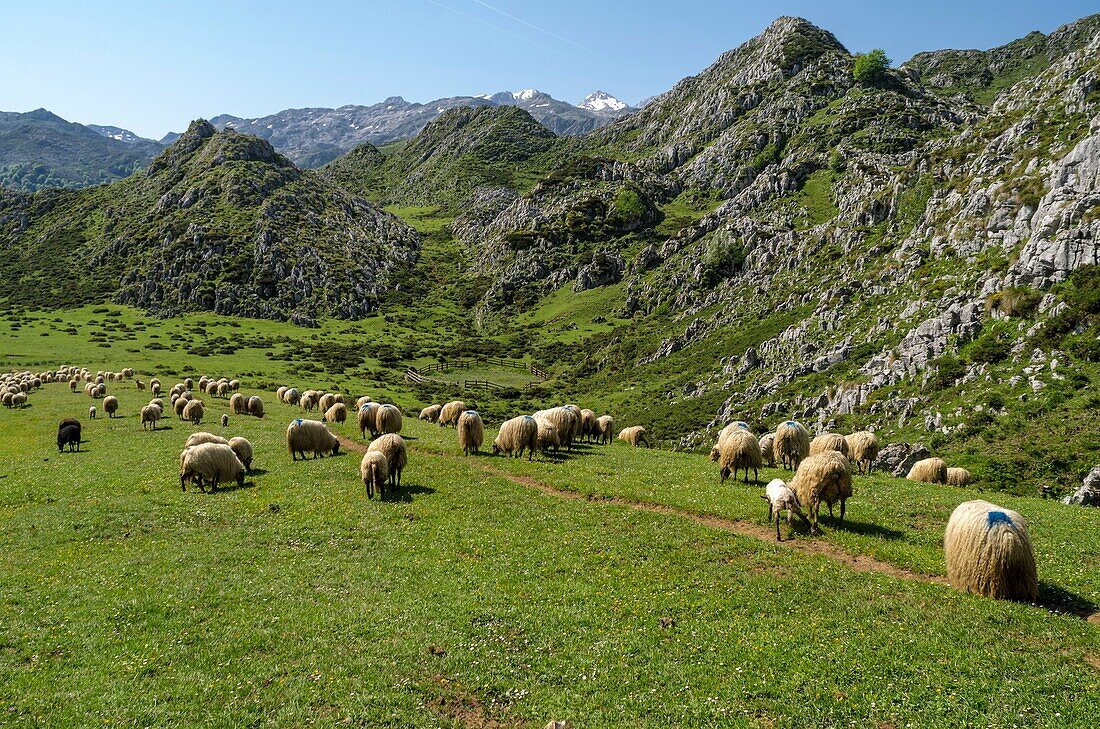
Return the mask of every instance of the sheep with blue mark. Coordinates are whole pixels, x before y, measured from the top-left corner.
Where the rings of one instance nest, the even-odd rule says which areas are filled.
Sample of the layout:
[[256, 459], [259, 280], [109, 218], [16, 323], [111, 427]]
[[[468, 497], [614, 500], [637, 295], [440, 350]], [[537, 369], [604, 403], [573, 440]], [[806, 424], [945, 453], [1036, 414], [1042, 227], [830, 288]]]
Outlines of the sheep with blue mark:
[[1038, 580], [1034, 554], [1026, 522], [1019, 513], [982, 500], [975, 500], [962, 503], [953, 511], [945, 531], [944, 545], [948, 579], [955, 589], [998, 599], [1032, 602], [1038, 598]]

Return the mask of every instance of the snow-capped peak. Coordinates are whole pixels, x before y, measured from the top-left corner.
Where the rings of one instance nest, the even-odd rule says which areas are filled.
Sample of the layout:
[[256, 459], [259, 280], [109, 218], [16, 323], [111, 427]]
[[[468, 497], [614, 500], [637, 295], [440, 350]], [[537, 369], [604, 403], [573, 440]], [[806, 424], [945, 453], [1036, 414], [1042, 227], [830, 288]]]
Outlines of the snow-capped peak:
[[620, 100], [602, 91], [595, 91], [587, 96], [577, 107], [595, 112], [608, 110], [613, 111], [621, 111], [629, 106]]
[[516, 92], [512, 92], [513, 99], [521, 101], [526, 101], [530, 100], [540, 93], [537, 89], [526, 89]]

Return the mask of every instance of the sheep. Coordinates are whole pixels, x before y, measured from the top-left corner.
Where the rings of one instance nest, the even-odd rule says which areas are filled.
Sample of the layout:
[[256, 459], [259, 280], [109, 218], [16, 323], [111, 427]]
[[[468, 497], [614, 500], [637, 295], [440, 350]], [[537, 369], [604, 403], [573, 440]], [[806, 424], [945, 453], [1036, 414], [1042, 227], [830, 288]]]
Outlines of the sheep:
[[775, 433], [767, 433], [760, 437], [759, 441], [763, 462], [766, 466], [775, 467], [774, 441], [775, 437]]
[[201, 444], [185, 449], [181, 455], [181, 464], [180, 477], [181, 489], [185, 491], [187, 482], [197, 482], [201, 490], [205, 491], [208, 485], [213, 493], [221, 482], [237, 481], [238, 486], [244, 486], [245, 467], [230, 447], [224, 444], [211, 442]]
[[845, 437], [848, 447], [848, 455], [850, 459], [857, 467], [858, 473], [863, 473], [866, 467], [866, 473], [870, 474], [873, 465], [878, 456], [880, 448], [879, 442], [875, 434], [869, 431], [860, 431]]
[[178, 419], [183, 420], [184, 416], [183, 414], [190, 400], [186, 399], [181, 395], [173, 404], [173, 411]]
[[376, 419], [377, 411], [380, 407], [377, 403], [370, 402], [362, 404], [357, 413], [357, 420], [360, 431], [360, 435], [361, 439], [365, 438], [365, 434], [369, 430], [373, 439], [378, 433]]
[[332, 407], [336, 401], [334, 395], [330, 394], [322, 394], [318, 400], [318, 410], [323, 413]]
[[793, 518], [796, 514], [808, 527], [809, 522], [803, 513], [796, 493], [780, 479], [772, 479], [765, 488], [765, 493], [760, 496], [768, 502], [768, 520], [770, 524], [774, 516], [776, 528], [776, 541], [782, 541], [780, 533], [780, 520], [782, 512], [786, 510], [789, 529], [793, 527]]
[[119, 407], [119, 402], [116, 396], [109, 396], [104, 398], [103, 403], [103, 410], [107, 413], [108, 417], [113, 419]]
[[334, 400], [334, 404], [346, 404], [346, 396], [342, 393], [335, 393], [333, 396]]
[[89, 418], [94, 420], [95, 419], [97, 414], [97, 410], [95, 406], [90, 406], [89, 409]]
[[583, 409], [580, 411], [581, 421], [580, 435], [590, 442], [593, 436], [597, 435], [597, 416], [595, 412], [589, 409]]
[[204, 415], [204, 406], [202, 400], [189, 400], [183, 409], [181, 419], [197, 425], [201, 422]]
[[944, 547], [948, 579], [954, 589], [998, 599], [1034, 602], [1038, 597], [1038, 582], [1035, 558], [1026, 522], [1020, 514], [983, 500], [973, 500], [960, 504], [952, 513], [945, 530]]
[[775, 460], [785, 468], [797, 470], [803, 458], [809, 455], [810, 442], [809, 435], [805, 428], [798, 422], [789, 420], [784, 422], [777, 428], [773, 446]]
[[947, 466], [944, 460], [934, 457], [918, 461], [914, 463], [907, 475], [906, 479], [911, 481], [938, 484], [947, 484]]
[[139, 379], [135, 381], [137, 391], [145, 391], [146, 387], [145, 383]]
[[545, 419], [554, 426], [557, 432], [560, 445], [570, 450], [574, 436], [579, 434], [580, 421], [579, 410], [574, 406], [564, 406], [540, 411], [533, 414], [536, 420]]
[[241, 384], [238, 379], [232, 379], [227, 382], [229, 390], [235, 393], [239, 390]]
[[162, 398], [154, 398], [150, 400], [149, 404], [157, 407], [163, 412], [164, 408], [164, 404]]
[[77, 380], [74, 379], [69, 381], [70, 390], [75, 393], [77, 390], [78, 385]]
[[156, 379], [150, 381], [149, 389], [151, 393], [155, 396], [159, 395], [161, 391], [161, 383]]
[[360, 397], [356, 400], [355, 406], [358, 410], [363, 404], [368, 403], [373, 401], [371, 396], [364, 395]]
[[747, 430], [737, 429], [727, 435], [725, 439], [720, 442], [719, 452], [720, 475], [723, 482], [732, 474], [735, 480], [738, 470], [743, 468], [745, 472], [744, 482], [748, 483], [748, 471], [751, 466], [754, 472], [754, 481], [759, 481], [758, 471], [762, 464], [762, 457], [758, 441], [754, 435]]
[[437, 404], [434, 404], [422, 409], [419, 414], [419, 419], [431, 423], [436, 423], [439, 419], [442, 406]]
[[745, 421], [733, 421], [725, 426], [719, 433], [715, 446], [712, 447], [709, 457], [711, 461], [716, 462], [719, 460], [723, 445], [734, 433], [747, 432], [751, 434], [751, 430]]
[[221, 425], [223, 428], [227, 428], [229, 424], [229, 415], [223, 413], [221, 417]]
[[368, 446], [368, 452], [378, 452], [385, 456], [389, 466], [389, 484], [392, 491], [400, 488], [402, 470], [407, 464], [407, 453], [405, 443], [401, 436], [394, 433], [382, 434]]
[[346, 422], [347, 416], [347, 408], [345, 404], [341, 403], [335, 403], [327, 410], [323, 416], [323, 418], [326, 422], [333, 423], [342, 423]]
[[210, 378], [204, 375], [200, 377], [198, 385], [200, 390], [205, 392], [205, 390], [210, 381]]
[[[12, 407], [16, 407], [20, 408], [24, 407], [28, 399], [27, 394], [23, 392], [19, 392], [12, 396]], [[117, 398], [115, 401], [117, 410]]]
[[224, 398], [228, 397], [230, 392], [230, 388], [227, 382], [218, 382], [216, 389], [216, 393], [218, 397]]
[[247, 410], [248, 414], [254, 417], [260, 418], [264, 418], [264, 404], [261, 398], [257, 396], [250, 396], [247, 401]]
[[288, 386], [279, 386], [276, 391], [276, 399], [281, 402], [285, 402], [285, 394], [289, 388]]
[[246, 414], [246, 401], [243, 395], [239, 393], [235, 393], [230, 397], [229, 404], [231, 411], [235, 414]]
[[296, 419], [289, 424], [286, 433], [287, 446], [293, 460], [298, 460], [297, 455], [301, 454], [304, 461], [307, 453], [311, 453], [314, 459], [329, 453], [334, 456], [339, 454], [339, 440], [327, 428], [323, 422], [310, 420]]
[[59, 452], [64, 452], [64, 448], [67, 446], [70, 452], [79, 452], [81, 439], [81, 424], [75, 419], [71, 418], [67, 418], [60, 421], [58, 428], [57, 439], [57, 444]]
[[223, 437], [218, 435], [203, 431], [199, 431], [190, 435], [185, 442], [184, 449], [186, 449], [204, 443], [217, 443], [225, 445], [229, 445], [229, 441]]
[[188, 390], [192, 390], [194, 387], [194, 380], [190, 377], [188, 377], [183, 380], [184, 389]]
[[557, 452], [561, 444], [559, 431], [551, 421], [544, 417], [536, 417], [535, 419], [537, 426], [537, 445], [538, 449], [541, 453], [545, 454], [551, 451]]
[[316, 400], [309, 394], [305, 393], [299, 399], [299, 404], [301, 408], [307, 412], [312, 412], [317, 406]]
[[287, 389], [282, 399], [283, 403], [293, 406], [298, 405], [302, 395], [298, 389], [292, 387]]
[[950, 485], [960, 486], [967, 485], [973, 481], [973, 477], [970, 471], [964, 468], [958, 467], [948, 467], [946, 477], [946, 483]]
[[813, 438], [810, 444], [809, 454], [814, 455], [829, 450], [836, 451], [848, 457], [848, 448], [847, 443], [844, 437], [838, 434], [830, 433], [823, 433]]
[[597, 428], [598, 441], [602, 444], [609, 444], [613, 436], [615, 422], [613, 417], [609, 415], [604, 415], [597, 418], [596, 428]]
[[449, 425], [453, 427], [457, 427], [458, 417], [468, 409], [464, 402], [456, 400], [449, 402], [442, 406], [439, 417], [438, 423], [441, 427]]
[[151, 426], [151, 430], [156, 430], [156, 424], [162, 415], [162, 410], [155, 405], [149, 404], [141, 408], [140, 413], [140, 421], [143, 429], [147, 429]]
[[842, 526], [846, 509], [846, 500], [852, 496], [850, 465], [847, 457], [838, 452], [829, 450], [807, 457], [800, 462], [790, 486], [797, 496], [800, 504], [807, 504], [812, 534], [821, 534], [818, 524], [820, 506], [822, 502], [827, 503], [832, 518], [832, 507], [835, 502], [840, 501], [840, 517], [839, 522]]
[[107, 390], [106, 385], [101, 383], [96, 388], [96, 397], [101, 398], [105, 397]]
[[652, 443], [647, 433], [646, 429], [642, 426], [631, 426], [620, 431], [617, 437], [635, 447], [644, 444], [648, 448], [652, 448]]
[[510, 419], [502, 424], [492, 446], [493, 455], [504, 453], [512, 457], [521, 457], [525, 448], [528, 452], [528, 459], [531, 460], [537, 446], [538, 436], [538, 427], [534, 417], [524, 415]]
[[484, 440], [484, 424], [478, 412], [473, 410], [467, 410], [462, 413], [457, 424], [457, 432], [459, 444], [466, 456], [472, 452], [477, 455]]
[[251, 467], [253, 459], [253, 448], [251, 443], [247, 439], [238, 436], [229, 439], [228, 444], [244, 466], [247, 472], [251, 473]]
[[389, 404], [384, 404], [378, 407], [375, 417], [376, 419], [375, 427], [378, 432], [384, 434], [398, 433], [402, 428], [402, 416], [400, 410], [396, 406]]
[[378, 489], [380, 499], [385, 499], [385, 486], [389, 476], [389, 464], [385, 455], [378, 451], [368, 451], [363, 457], [360, 467], [361, 478], [366, 489], [368, 498], [373, 498], [374, 488]]

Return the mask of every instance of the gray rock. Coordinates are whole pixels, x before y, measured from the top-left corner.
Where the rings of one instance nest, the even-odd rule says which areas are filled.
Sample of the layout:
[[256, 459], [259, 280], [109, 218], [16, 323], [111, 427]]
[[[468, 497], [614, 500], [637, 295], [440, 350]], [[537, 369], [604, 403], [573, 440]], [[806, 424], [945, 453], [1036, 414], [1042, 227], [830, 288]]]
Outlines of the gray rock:
[[1093, 506], [1100, 506], [1100, 465], [1096, 465], [1084, 479], [1081, 487], [1073, 494], [1064, 498], [1063, 503], [1070, 505]]
[[911, 444], [902, 442], [890, 443], [881, 450], [875, 464], [877, 470], [890, 473], [898, 477], [904, 477], [915, 462], [931, 456], [929, 450], [921, 444]]

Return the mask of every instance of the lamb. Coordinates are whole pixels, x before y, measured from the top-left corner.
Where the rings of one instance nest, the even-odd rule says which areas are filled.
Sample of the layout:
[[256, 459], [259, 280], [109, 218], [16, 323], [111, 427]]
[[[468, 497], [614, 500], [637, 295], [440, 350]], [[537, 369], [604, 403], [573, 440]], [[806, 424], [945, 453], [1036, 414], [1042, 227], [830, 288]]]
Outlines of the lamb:
[[334, 395], [330, 394], [322, 394], [317, 401], [318, 410], [323, 413], [328, 411], [336, 402]]
[[89, 409], [89, 418], [94, 420], [96, 418], [97, 412], [96, 407], [94, 406], [90, 406]]
[[958, 467], [948, 467], [946, 477], [946, 483], [950, 485], [961, 486], [967, 485], [972, 482], [973, 478], [971, 472], [964, 468]]
[[613, 436], [615, 422], [613, 417], [609, 415], [604, 415], [597, 418], [596, 428], [597, 426], [598, 441], [602, 444], [609, 444]]
[[201, 423], [204, 413], [204, 409], [203, 402], [199, 400], [189, 400], [183, 409], [181, 419], [196, 424]]
[[216, 443], [225, 445], [229, 445], [229, 441], [223, 437], [208, 432], [200, 431], [190, 435], [185, 442], [184, 449], [205, 443]]
[[181, 455], [180, 481], [182, 490], [186, 491], [186, 483], [197, 482], [201, 490], [205, 491], [208, 485], [213, 493], [221, 482], [237, 481], [238, 486], [243, 486], [245, 473], [243, 465], [229, 446], [218, 443], [204, 443], [185, 449]]
[[357, 418], [361, 439], [365, 438], [365, 434], [369, 430], [373, 439], [378, 433], [376, 421], [377, 411], [379, 407], [378, 403], [368, 402], [359, 407]]
[[464, 454], [468, 455], [472, 452], [477, 455], [484, 440], [484, 424], [478, 412], [473, 410], [467, 410], [460, 415], [457, 427], [459, 445], [463, 450]]
[[379, 406], [375, 415], [375, 428], [379, 433], [386, 434], [398, 433], [402, 428], [402, 416], [400, 410], [396, 406], [389, 404], [384, 404]]
[[845, 438], [839, 434], [829, 433], [822, 433], [817, 436], [811, 441], [809, 455], [815, 455], [829, 450], [838, 452], [848, 457], [848, 446]]
[[842, 526], [846, 508], [846, 500], [852, 496], [850, 465], [846, 456], [832, 450], [806, 457], [801, 462], [790, 485], [796, 494], [800, 503], [807, 505], [812, 534], [821, 534], [818, 524], [820, 506], [822, 502], [827, 504], [832, 518], [832, 507], [835, 502], [840, 501], [840, 517], [839, 522]]
[[251, 472], [251, 467], [253, 459], [253, 448], [251, 442], [240, 436], [229, 439], [228, 444], [249, 473]]
[[430, 423], [434, 423], [438, 422], [442, 408], [442, 406], [437, 404], [433, 404], [421, 410], [419, 414], [419, 419]]
[[312, 454], [314, 459], [327, 453], [334, 456], [339, 454], [339, 440], [327, 428], [323, 422], [310, 420], [296, 419], [289, 424], [286, 433], [287, 446], [293, 460], [298, 460], [297, 455], [301, 454], [304, 461], [307, 453]]
[[798, 422], [789, 420], [784, 422], [777, 428], [774, 443], [774, 452], [775, 460], [781, 463], [783, 467], [796, 471], [802, 460], [809, 454], [810, 442], [809, 435], [805, 428]]
[[770, 467], [775, 467], [775, 462], [774, 445], [775, 433], [767, 433], [759, 438], [759, 444], [764, 464]]
[[229, 414], [222, 414], [221, 419], [221, 426], [224, 428], [228, 427], [229, 423]]
[[103, 399], [103, 409], [108, 415], [108, 417], [113, 419], [119, 407], [119, 402], [116, 396], [109, 396]]
[[151, 430], [156, 430], [156, 424], [162, 415], [162, 410], [155, 405], [149, 404], [141, 408], [140, 413], [140, 421], [143, 429], [147, 429], [151, 426]]
[[139, 379], [135, 381], [136, 389], [139, 391], [145, 391], [146, 387], [145, 383]]
[[777, 541], [782, 541], [780, 534], [780, 518], [783, 511], [787, 512], [788, 529], [793, 528], [793, 518], [796, 514], [809, 527], [809, 522], [803, 513], [796, 493], [780, 479], [774, 479], [767, 484], [764, 494], [760, 497], [767, 501], [769, 506], [768, 517], [769, 524], [774, 517], [776, 528], [776, 535]]
[[535, 421], [537, 425], [537, 446], [539, 451], [544, 454], [551, 451], [558, 452], [561, 443], [559, 432], [553, 423], [545, 417], [536, 417]]
[[326, 422], [333, 423], [342, 423], [346, 422], [347, 416], [347, 408], [345, 404], [341, 403], [335, 403], [326, 411], [323, 417]]
[[621, 430], [617, 437], [635, 447], [637, 447], [642, 444], [651, 449], [652, 445], [646, 430], [643, 426], [632, 426]]
[[381, 435], [368, 446], [368, 452], [378, 452], [385, 456], [389, 466], [389, 484], [392, 491], [400, 487], [402, 472], [407, 463], [407, 453], [405, 443], [401, 436], [394, 433]]
[[595, 412], [589, 409], [581, 409], [580, 414], [581, 418], [580, 435], [590, 442], [593, 436], [597, 435], [597, 416]]
[[738, 470], [743, 468], [745, 472], [744, 482], [748, 483], [748, 468], [752, 468], [754, 472], [754, 481], [759, 481], [758, 471], [762, 464], [762, 457], [758, 441], [754, 435], [747, 430], [737, 429], [727, 435], [725, 439], [720, 442], [720, 452], [719, 457], [721, 480], [725, 481], [732, 473], [735, 480]]
[[505, 453], [513, 457], [521, 457], [525, 448], [528, 452], [528, 459], [531, 460], [537, 446], [538, 436], [538, 425], [533, 417], [524, 415], [513, 418], [503, 423], [493, 443], [492, 450], [494, 455]]
[[439, 426], [448, 426], [457, 427], [458, 417], [468, 409], [464, 402], [456, 400], [449, 402], [442, 406], [438, 421]]
[[947, 484], [947, 466], [944, 460], [934, 457], [915, 462], [906, 477], [910, 481], [939, 484]]
[[858, 473], [863, 473], [865, 468], [868, 475], [871, 471], [874, 463], [878, 456], [880, 448], [879, 442], [875, 434], [869, 431], [860, 431], [845, 437], [848, 447], [848, 455], [850, 459], [857, 467]]
[[57, 436], [57, 445], [60, 452], [64, 452], [64, 448], [67, 446], [70, 452], [79, 452], [81, 439], [81, 424], [75, 419], [71, 418], [67, 418], [60, 421]]
[[1035, 558], [1026, 522], [1020, 514], [983, 500], [972, 500], [961, 504], [953, 511], [946, 528], [944, 539], [945, 558], [949, 582], [957, 590], [999, 599], [1033, 602], [1038, 599], [1038, 582]]
[[361, 478], [366, 489], [368, 498], [373, 498], [374, 488], [378, 489], [380, 499], [385, 499], [385, 486], [389, 476], [389, 464], [385, 455], [377, 451], [368, 451], [363, 457], [360, 467]]

